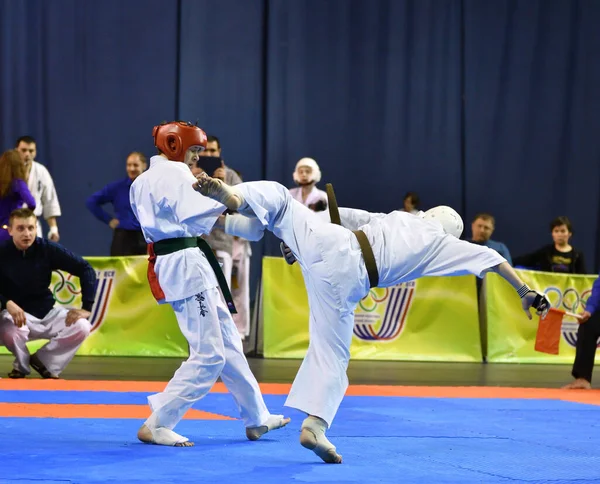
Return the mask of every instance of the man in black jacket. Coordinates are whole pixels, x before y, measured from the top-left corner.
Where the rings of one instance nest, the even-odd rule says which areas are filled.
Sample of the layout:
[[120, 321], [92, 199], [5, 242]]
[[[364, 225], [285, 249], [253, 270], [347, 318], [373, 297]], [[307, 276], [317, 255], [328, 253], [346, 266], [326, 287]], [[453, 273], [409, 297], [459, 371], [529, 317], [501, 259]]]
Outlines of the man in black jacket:
[[[18, 209], [11, 213], [8, 230], [13, 239], [0, 243], [0, 343], [4, 344], [15, 357], [13, 369], [8, 376], [12, 378], [23, 378], [30, 373], [30, 365], [44, 378], [58, 378], [92, 329], [88, 320], [94, 302], [96, 283], [96, 273], [89, 263], [56, 243], [36, 237], [37, 219], [30, 209]], [[83, 308], [69, 310], [61, 306], [55, 307], [55, 299], [49, 288], [53, 270], [62, 270], [80, 278]], [[46, 338], [50, 341], [31, 356], [25, 343], [26, 341]]]

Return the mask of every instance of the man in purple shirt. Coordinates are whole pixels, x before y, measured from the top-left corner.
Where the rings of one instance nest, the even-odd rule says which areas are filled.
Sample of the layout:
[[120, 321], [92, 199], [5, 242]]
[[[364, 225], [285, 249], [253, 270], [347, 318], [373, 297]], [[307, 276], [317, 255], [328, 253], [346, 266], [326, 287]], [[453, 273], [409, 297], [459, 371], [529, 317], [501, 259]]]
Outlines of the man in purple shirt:
[[[113, 231], [113, 238], [110, 252], [110, 256], [122, 256], [145, 255], [147, 251], [147, 245], [141, 230], [140, 225], [131, 208], [129, 196], [129, 191], [132, 183], [139, 175], [145, 171], [147, 165], [145, 156], [139, 152], [133, 152], [128, 155], [126, 167], [127, 177], [107, 185], [101, 190], [89, 197], [86, 203], [87, 207], [97, 219], [107, 224]], [[109, 214], [101, 206], [110, 202], [113, 206], [114, 215]]]
[[576, 349], [576, 355], [572, 370], [572, 375], [576, 380], [562, 388], [569, 389], [591, 389], [591, 383], [596, 351], [597, 346], [600, 335], [600, 277], [594, 283], [592, 289], [592, 293], [586, 304], [578, 330]]

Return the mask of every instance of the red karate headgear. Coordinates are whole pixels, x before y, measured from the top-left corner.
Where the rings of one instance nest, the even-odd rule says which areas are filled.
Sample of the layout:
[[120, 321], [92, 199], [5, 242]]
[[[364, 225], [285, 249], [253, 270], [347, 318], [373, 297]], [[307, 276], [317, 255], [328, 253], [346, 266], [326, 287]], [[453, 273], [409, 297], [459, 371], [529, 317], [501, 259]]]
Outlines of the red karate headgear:
[[185, 158], [185, 154], [190, 147], [195, 146], [201, 146], [203, 151], [206, 147], [207, 143], [207, 138], [206, 134], [203, 130], [189, 122], [177, 121], [166, 123], [153, 127], [152, 134], [155, 146], [171, 160], [183, 162]]

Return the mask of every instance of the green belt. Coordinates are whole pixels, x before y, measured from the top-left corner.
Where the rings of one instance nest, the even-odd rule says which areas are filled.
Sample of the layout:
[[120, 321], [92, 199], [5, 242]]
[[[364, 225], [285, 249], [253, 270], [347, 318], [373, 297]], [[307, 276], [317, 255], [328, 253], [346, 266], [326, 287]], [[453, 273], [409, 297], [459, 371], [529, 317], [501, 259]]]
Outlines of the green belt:
[[[358, 230], [353, 232], [358, 241], [363, 257], [368, 275], [371, 288], [379, 286], [379, 276], [377, 267], [372, 248], [365, 233], [362, 231]], [[341, 220], [335, 195], [332, 184], [326, 184], [326, 188], [328, 200], [328, 205], [331, 222], [338, 225], [341, 225]]]
[[220, 265], [214, 253], [207, 242], [200, 237], [183, 237], [177, 238], [164, 239], [153, 244], [154, 253], [158, 256], [167, 255], [184, 249], [197, 247], [203, 252], [211, 266], [217, 278], [220, 287], [230, 312], [233, 314], [237, 313], [230, 290]]

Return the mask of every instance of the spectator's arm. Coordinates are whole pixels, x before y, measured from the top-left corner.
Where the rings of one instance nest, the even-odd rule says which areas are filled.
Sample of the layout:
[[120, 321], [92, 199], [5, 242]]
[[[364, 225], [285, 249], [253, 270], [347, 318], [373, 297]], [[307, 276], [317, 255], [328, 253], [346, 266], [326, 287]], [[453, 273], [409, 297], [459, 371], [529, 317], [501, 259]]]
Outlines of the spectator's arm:
[[102, 205], [110, 203], [114, 200], [113, 191], [113, 184], [109, 184], [99, 191], [90, 196], [86, 201], [86, 206], [91, 213], [99, 220], [107, 224], [112, 220], [113, 216], [112, 216], [102, 208]]
[[74, 254], [60, 245], [50, 242], [48, 243], [51, 266], [53, 270], [62, 270], [79, 278], [81, 287], [82, 299], [82, 310], [91, 311], [94, 303], [96, 286], [97, 280], [95, 271], [90, 264], [81, 257]]
[[594, 281], [592, 288], [592, 293], [588, 300], [586, 304], [585, 310], [592, 314], [600, 307], [600, 277]]
[[540, 263], [540, 259], [542, 256], [542, 250], [538, 250], [538, 251], [520, 256], [514, 258], [513, 262], [515, 267], [521, 267], [534, 268], [538, 267]]
[[27, 185], [24, 181], [20, 179], [16, 179], [15, 190], [18, 194], [20, 198], [24, 201], [31, 210], [35, 210], [36, 206], [36, 202]]
[[584, 255], [583, 252], [578, 252], [578, 256], [575, 262], [574, 267], [574, 272], [577, 274], [586, 274]]

